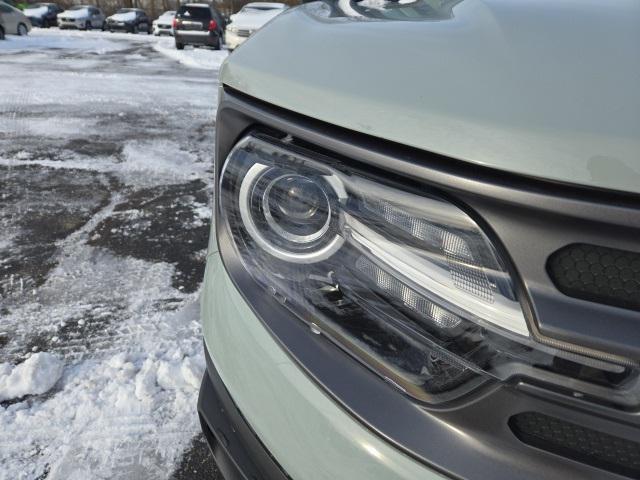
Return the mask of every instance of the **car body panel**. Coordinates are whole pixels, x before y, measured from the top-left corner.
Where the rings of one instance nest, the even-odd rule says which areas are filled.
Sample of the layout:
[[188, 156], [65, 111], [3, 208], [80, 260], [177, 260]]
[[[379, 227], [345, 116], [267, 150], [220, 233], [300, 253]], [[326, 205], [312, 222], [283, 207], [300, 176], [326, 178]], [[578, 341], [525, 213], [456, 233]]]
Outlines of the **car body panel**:
[[257, 33], [259, 41], [250, 41], [226, 61], [221, 76], [223, 83], [261, 100], [342, 127], [465, 161], [523, 175], [605, 189], [640, 193], [640, 95], [636, 86], [640, 73], [640, 1], [620, 0], [605, 3], [593, 0], [561, 0], [551, 3], [541, 0], [441, 0], [379, 6], [379, 2], [341, 0], [336, 3], [313, 2], [284, 12]]
[[338, 478], [366, 478], [370, 480], [420, 479], [429, 480], [440, 480], [444, 478], [396, 449], [366, 428], [343, 410], [291, 360], [253, 313], [231, 281], [217, 252], [212, 248], [209, 252], [201, 305], [206, 347], [221, 378], [240, 411], [265, 446], [291, 478], [310, 480], [332, 480]]

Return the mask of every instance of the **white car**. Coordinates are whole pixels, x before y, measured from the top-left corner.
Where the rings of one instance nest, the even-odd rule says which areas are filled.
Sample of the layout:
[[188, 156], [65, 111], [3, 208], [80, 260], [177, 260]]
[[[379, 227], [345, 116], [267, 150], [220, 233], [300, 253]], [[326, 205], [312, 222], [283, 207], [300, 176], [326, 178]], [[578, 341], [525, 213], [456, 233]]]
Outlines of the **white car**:
[[96, 28], [102, 29], [104, 27], [105, 17], [102, 11], [96, 7], [84, 5], [78, 5], [66, 10], [57, 16], [59, 29], [72, 28], [88, 30]]
[[155, 20], [153, 22], [152, 26], [154, 35], [158, 36], [163, 34], [167, 34], [173, 36], [173, 21], [175, 17], [176, 11], [166, 11]]
[[225, 37], [228, 50], [233, 50], [243, 43], [250, 36], [270, 20], [288, 8], [285, 4], [281, 3], [261, 2], [253, 2], [245, 5], [237, 14], [231, 15], [231, 22], [226, 26]]

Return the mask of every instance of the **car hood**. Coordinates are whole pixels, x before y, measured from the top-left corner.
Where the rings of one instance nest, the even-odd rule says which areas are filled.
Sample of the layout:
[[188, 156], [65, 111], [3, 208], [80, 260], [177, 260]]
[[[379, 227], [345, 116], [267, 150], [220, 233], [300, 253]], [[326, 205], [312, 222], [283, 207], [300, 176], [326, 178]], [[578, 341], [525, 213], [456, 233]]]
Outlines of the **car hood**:
[[23, 12], [25, 16], [32, 18], [41, 18], [47, 13], [48, 9], [45, 5], [41, 7], [31, 8], [26, 8]]
[[259, 29], [272, 19], [282, 13], [284, 11], [279, 9], [273, 9], [275, 10], [266, 11], [259, 13], [249, 13], [241, 14], [239, 13], [235, 15], [233, 21], [228, 25], [231, 27], [236, 27], [242, 29], [255, 30]]
[[84, 9], [80, 10], [71, 10], [65, 11], [59, 15], [59, 16], [63, 18], [74, 19], [79, 19], [88, 17], [88, 10]]
[[379, 0], [308, 3], [281, 14], [228, 58], [222, 72], [222, 82], [240, 91], [279, 106], [339, 126], [480, 165], [551, 180], [640, 193], [640, 13], [638, 0], [558, 0], [551, 2], [544, 0], [423, 0], [389, 4]]
[[120, 13], [112, 15], [108, 18], [111, 20], [118, 22], [127, 22], [134, 21], [136, 17], [136, 16], [135, 12], [123, 12], [125, 13]]

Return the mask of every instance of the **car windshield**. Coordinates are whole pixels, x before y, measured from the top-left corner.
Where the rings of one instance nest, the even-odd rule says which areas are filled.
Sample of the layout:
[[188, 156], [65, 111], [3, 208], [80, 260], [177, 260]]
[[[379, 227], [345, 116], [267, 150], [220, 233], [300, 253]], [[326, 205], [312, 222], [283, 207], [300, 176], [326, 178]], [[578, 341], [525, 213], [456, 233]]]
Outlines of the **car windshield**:
[[178, 12], [179, 16], [197, 19], [209, 19], [211, 16], [209, 8], [205, 7], [185, 6], [181, 6]]
[[89, 7], [83, 6], [75, 6], [73, 7], [72, 7], [68, 10], [82, 10], [87, 8]]
[[125, 13], [135, 11], [134, 9], [128, 8], [122, 8], [118, 10], [117, 13]]
[[167, 11], [163, 13], [162, 16], [174, 16], [176, 12], [174, 11]]

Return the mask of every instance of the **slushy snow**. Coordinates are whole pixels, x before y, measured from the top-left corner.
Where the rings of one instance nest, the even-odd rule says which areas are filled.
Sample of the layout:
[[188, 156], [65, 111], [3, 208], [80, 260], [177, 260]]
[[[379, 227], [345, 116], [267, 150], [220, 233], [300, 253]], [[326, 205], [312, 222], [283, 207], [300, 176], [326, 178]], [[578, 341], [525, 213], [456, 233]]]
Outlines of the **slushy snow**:
[[[45, 283], [24, 293], [19, 279], [12, 280], [12, 289], [22, 294], [6, 311], [0, 307], [1, 329], [11, 341], [0, 349], [0, 433], [0, 480], [62, 480], [87, 479], [158, 480], [169, 477], [200, 430], [196, 408], [199, 385], [205, 369], [197, 292], [186, 294], [173, 286], [174, 264], [116, 255], [108, 249], [88, 245], [88, 237], [98, 223], [117, 214], [113, 211], [124, 199], [116, 192], [84, 226], [56, 244], [56, 266], [48, 273]], [[187, 71], [175, 62], [214, 70], [226, 56], [225, 52], [184, 50], [185, 55], [158, 55], [148, 46], [160, 44], [168, 51], [172, 41], [151, 36], [35, 29], [27, 38], [12, 36], [0, 45], [0, 60], [2, 64], [0, 110], [0, 138], [10, 139], [12, 147], [30, 139], [21, 152], [0, 148], [0, 163], [4, 168], [31, 167], [66, 169], [75, 176], [78, 168], [109, 176], [125, 194], [154, 185], [182, 184], [197, 179], [213, 185], [211, 130], [214, 124], [218, 77], [205, 71]], [[88, 145], [119, 141], [117, 153], [81, 153], [65, 145], [72, 138], [89, 139]], [[40, 338], [50, 351], [25, 352], [24, 348], [30, 338]], [[170, 126], [161, 124], [177, 117], [185, 134], [165, 135]], [[198, 221], [209, 223], [208, 206], [196, 203]], [[0, 249], [11, 247], [13, 238], [0, 238]], [[208, 133], [207, 142], [195, 139], [198, 129]], [[146, 56], [130, 54], [137, 45]], [[63, 337], [71, 331], [78, 333], [77, 337]]]
[[8, 363], [0, 363], [0, 402], [17, 399], [30, 395], [39, 395], [48, 392], [58, 381], [62, 374], [64, 366], [63, 361], [57, 356], [45, 352], [41, 352], [33, 355], [25, 361], [15, 366]]

